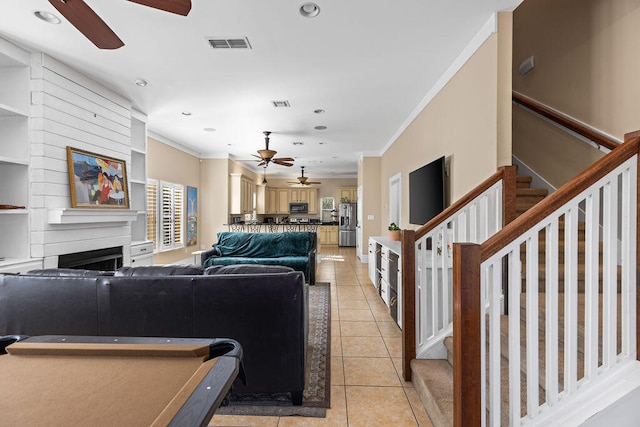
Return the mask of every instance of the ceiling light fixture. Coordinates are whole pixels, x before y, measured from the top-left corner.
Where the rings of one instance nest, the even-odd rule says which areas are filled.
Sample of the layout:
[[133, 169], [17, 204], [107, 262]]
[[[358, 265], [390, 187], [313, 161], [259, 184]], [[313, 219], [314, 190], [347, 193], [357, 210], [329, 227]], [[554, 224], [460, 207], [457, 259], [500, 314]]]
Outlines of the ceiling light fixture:
[[192, 113], [187, 111], [183, 111], [181, 114], [185, 116], [191, 116], [192, 114]]
[[300, 14], [304, 17], [309, 18], [313, 18], [319, 15], [320, 11], [320, 9], [318, 5], [314, 3], [309, 2], [302, 5], [299, 10]]
[[317, 126], [315, 126], [314, 129], [319, 130], [326, 130], [327, 128], [327, 126], [321, 125]]
[[323, 109], [317, 109], [313, 111], [315, 112], [314, 113], [318, 114], [322, 114], [326, 111]]
[[149, 83], [145, 80], [141, 78], [137, 78], [136, 80], [135, 78], [135, 84], [140, 87], [146, 87], [148, 84]]
[[33, 12], [34, 15], [38, 18], [48, 23], [53, 24], [60, 24], [61, 20], [55, 15], [51, 13], [44, 11], [38, 10]]

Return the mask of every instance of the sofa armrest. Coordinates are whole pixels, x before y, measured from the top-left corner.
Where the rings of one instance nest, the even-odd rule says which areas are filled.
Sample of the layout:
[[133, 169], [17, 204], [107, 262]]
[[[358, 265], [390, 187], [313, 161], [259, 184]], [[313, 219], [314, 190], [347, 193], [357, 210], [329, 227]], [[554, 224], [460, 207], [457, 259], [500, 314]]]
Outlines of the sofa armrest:
[[208, 258], [212, 257], [217, 256], [217, 251], [213, 248], [209, 250], [201, 253], [201, 264], [203, 267], [205, 262]]

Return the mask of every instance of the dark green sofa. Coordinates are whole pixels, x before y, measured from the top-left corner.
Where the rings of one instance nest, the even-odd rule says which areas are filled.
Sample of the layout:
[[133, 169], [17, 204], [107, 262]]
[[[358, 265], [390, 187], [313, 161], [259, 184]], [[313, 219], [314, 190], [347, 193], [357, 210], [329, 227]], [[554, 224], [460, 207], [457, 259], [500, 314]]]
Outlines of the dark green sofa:
[[273, 265], [284, 265], [304, 273], [306, 281], [311, 285], [315, 285], [315, 276], [317, 241], [317, 235], [313, 232], [248, 233], [243, 232], [221, 232], [217, 234], [218, 240], [209, 251], [202, 253], [201, 260], [203, 268], [219, 265], [252, 264]]

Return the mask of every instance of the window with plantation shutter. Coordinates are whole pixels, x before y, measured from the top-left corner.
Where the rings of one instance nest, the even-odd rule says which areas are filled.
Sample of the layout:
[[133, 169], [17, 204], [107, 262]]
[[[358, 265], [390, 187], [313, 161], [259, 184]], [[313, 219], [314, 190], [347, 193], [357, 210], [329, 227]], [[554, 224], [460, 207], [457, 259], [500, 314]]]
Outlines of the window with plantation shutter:
[[154, 251], [165, 251], [179, 248], [184, 246], [184, 186], [182, 185], [149, 179], [147, 182], [147, 195], [148, 217], [147, 235], [148, 239], [153, 241], [154, 247]]
[[147, 187], [147, 239], [153, 241], [153, 249], [155, 252], [158, 248], [157, 242], [158, 242], [157, 234], [158, 226], [158, 205], [157, 201], [158, 195], [158, 181], [154, 180], [147, 180]]

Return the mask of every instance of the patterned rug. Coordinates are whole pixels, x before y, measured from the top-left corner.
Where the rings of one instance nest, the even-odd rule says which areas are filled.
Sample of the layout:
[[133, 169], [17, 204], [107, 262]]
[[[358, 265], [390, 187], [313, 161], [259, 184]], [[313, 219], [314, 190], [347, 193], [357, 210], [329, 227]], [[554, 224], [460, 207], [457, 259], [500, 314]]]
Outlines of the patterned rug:
[[231, 394], [229, 398], [229, 405], [218, 408], [217, 415], [287, 416], [326, 417], [326, 410], [330, 405], [330, 312], [330, 284], [326, 282], [316, 282], [315, 286], [309, 286], [309, 334], [306, 364], [306, 387], [303, 393], [303, 402], [301, 406], [293, 406], [290, 393], [264, 394]]

